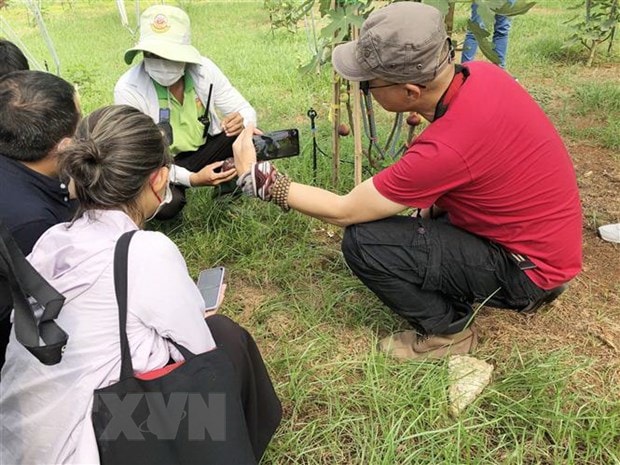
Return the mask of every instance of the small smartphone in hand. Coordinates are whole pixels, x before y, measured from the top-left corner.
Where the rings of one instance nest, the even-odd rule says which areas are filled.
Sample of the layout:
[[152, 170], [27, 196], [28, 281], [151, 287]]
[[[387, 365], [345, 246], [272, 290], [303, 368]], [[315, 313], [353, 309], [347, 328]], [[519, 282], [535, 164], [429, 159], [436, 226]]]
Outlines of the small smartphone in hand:
[[205, 310], [208, 311], [216, 309], [217, 307], [223, 283], [225, 271], [224, 267], [217, 267], [213, 268], [207, 269], [201, 271], [198, 278], [197, 286], [200, 291], [205, 302]]

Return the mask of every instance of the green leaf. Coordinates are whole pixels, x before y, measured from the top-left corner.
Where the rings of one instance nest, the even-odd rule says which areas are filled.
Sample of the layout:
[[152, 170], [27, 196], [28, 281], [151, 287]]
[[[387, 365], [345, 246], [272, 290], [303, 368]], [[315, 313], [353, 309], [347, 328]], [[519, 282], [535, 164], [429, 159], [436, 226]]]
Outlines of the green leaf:
[[308, 74], [313, 72], [317, 72], [321, 63], [321, 54], [320, 52], [313, 56], [313, 57], [310, 62], [303, 66], [299, 67], [299, 72], [302, 74]]
[[468, 28], [474, 35], [478, 40], [479, 37], [484, 38], [488, 37], [491, 34], [487, 30], [483, 28], [478, 24], [470, 20], [468, 20]]
[[479, 4], [481, 3], [485, 3], [490, 9], [495, 10], [499, 9], [507, 4], [509, 5], [509, 4], [508, 0], [477, 0], [477, 2], [475, 2]]
[[424, 3], [434, 7], [438, 9], [444, 16], [448, 14], [449, 8], [449, 4], [450, 4], [449, 0], [424, 0]]
[[351, 8], [345, 7], [334, 11], [330, 11], [329, 16], [331, 21], [321, 32], [321, 36], [329, 40], [335, 44], [341, 42], [346, 39], [349, 35], [350, 28], [354, 26], [359, 28], [363, 25], [364, 18], [355, 14], [354, 11], [355, 7]]
[[562, 46], [562, 48], [569, 48], [575, 45], [580, 41], [579, 37], [575, 36], [573, 36], [567, 40]]
[[495, 13], [491, 10], [487, 2], [482, 3], [476, 2], [478, 5], [477, 11], [481, 19], [484, 28], [488, 30], [492, 30], [495, 20]]
[[319, 12], [321, 16], [322, 17], [326, 16], [329, 13], [330, 9], [331, 0], [320, 0], [319, 5]]
[[514, 5], [510, 5], [510, 3], [505, 3], [501, 8], [494, 10], [496, 14], [507, 16], [515, 16], [525, 14], [537, 3], [533, 2], [527, 2], [524, 0], [517, 0]]
[[500, 64], [500, 59], [494, 48], [494, 46], [490, 40], [486, 39], [478, 40], [478, 44], [481, 51], [492, 63], [496, 64]]
[[477, 40], [480, 49], [483, 54], [492, 62], [498, 65], [500, 61], [499, 57], [495, 51], [492, 42], [488, 38], [490, 34], [489, 32], [482, 28], [476, 23], [469, 20], [468, 25], [469, 29]]
[[362, 16], [355, 15], [353, 16], [349, 16], [350, 24], [351, 26], [355, 26], [359, 29], [361, 28], [365, 20], [366, 19]]
[[321, 30], [321, 36], [327, 39], [334, 38], [334, 43], [341, 42], [348, 31], [347, 27], [348, 25], [346, 10], [344, 8], [336, 10], [331, 10], [328, 16], [331, 20], [331, 22]]

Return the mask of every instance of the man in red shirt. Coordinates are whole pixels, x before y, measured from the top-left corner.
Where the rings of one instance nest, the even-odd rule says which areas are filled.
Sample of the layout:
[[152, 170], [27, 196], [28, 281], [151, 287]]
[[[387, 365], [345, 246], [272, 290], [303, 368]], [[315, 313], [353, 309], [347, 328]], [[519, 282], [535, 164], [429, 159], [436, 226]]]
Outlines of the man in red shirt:
[[[482, 62], [454, 65], [453, 51], [438, 9], [416, 2], [397, 2], [373, 12], [362, 26], [359, 39], [334, 48], [333, 66], [344, 78], [358, 82], [386, 111], [419, 113], [431, 122], [398, 162], [341, 196], [316, 188], [294, 183], [267, 162], [257, 163], [251, 139], [253, 128], [246, 129], [235, 142], [234, 151], [240, 186], [247, 193], [346, 228], [342, 248], [349, 267], [385, 304], [408, 321], [414, 328], [382, 339], [379, 349], [399, 358], [422, 358], [469, 352], [478, 340], [472, 324], [474, 303], [485, 301], [494, 306], [529, 312], [556, 298], [581, 268], [581, 239], [582, 215], [574, 170], [569, 155], [555, 128], [529, 94], [512, 77], [499, 68]], [[397, 215], [411, 206], [420, 209], [416, 217]]]

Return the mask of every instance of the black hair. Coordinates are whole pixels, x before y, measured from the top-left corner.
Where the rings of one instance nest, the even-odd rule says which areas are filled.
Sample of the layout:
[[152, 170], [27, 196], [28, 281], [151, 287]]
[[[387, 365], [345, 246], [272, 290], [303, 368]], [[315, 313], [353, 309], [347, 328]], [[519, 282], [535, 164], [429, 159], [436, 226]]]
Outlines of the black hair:
[[49, 73], [37, 71], [15, 71], [0, 78], [0, 154], [12, 159], [26, 162], [37, 161], [46, 157], [63, 138], [72, 136], [79, 120], [80, 114], [76, 101], [76, 94], [73, 86], [61, 78]]
[[29, 70], [29, 64], [27, 59], [20, 49], [16, 45], [9, 41], [4, 39], [0, 39], [0, 77], [11, 72], [16, 71]]

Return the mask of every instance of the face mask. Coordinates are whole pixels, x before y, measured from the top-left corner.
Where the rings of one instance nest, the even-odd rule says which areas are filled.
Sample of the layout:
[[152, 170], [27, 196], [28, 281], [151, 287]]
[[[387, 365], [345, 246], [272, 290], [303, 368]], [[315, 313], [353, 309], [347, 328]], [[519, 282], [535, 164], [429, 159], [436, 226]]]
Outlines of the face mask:
[[145, 70], [150, 77], [162, 86], [167, 87], [175, 83], [184, 75], [185, 67], [185, 63], [153, 58], [144, 58]]
[[[164, 197], [160, 202], [160, 203], [154, 212], [150, 217], [145, 220], [147, 222], [153, 219], [160, 211], [163, 207], [171, 202], [173, 197], [172, 191], [169, 183], [167, 183], [165, 192]], [[157, 198], [159, 199], [159, 197], [157, 194]]]

